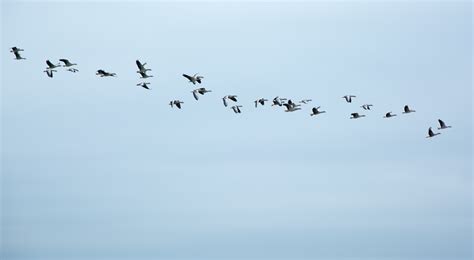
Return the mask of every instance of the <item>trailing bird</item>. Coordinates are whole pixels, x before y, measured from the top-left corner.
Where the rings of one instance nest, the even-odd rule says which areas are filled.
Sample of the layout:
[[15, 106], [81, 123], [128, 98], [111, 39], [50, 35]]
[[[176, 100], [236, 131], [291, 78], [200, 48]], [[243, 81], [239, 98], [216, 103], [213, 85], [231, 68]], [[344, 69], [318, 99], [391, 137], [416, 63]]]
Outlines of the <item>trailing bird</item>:
[[143, 63], [143, 64], [138, 60], [136, 60], [136, 64], [139, 70], [139, 71], [136, 72], [139, 73], [146, 73], [146, 71], [151, 71], [151, 69], [146, 69], [145, 66], [147, 63]]
[[96, 75], [100, 76], [101, 77], [115, 77], [116, 75], [116, 73], [113, 73], [107, 72], [101, 69], [99, 69], [98, 71], [97, 69]]
[[254, 101], [255, 105], [256, 108], [258, 104], [261, 104], [262, 106], [264, 105], [267, 100], [268, 102], [268, 100], [264, 98], [259, 98], [261, 99], [258, 99]]
[[173, 106], [174, 105], [180, 109], [181, 109], [181, 104], [185, 103], [179, 100], [172, 100], [174, 101], [170, 101], [169, 104], [172, 108]]
[[365, 110], [371, 110], [371, 108], [370, 107], [374, 105], [371, 104], [365, 104], [360, 107], [363, 108]]
[[152, 83], [146, 82], [141, 82], [143, 83], [139, 83], [135, 85], [140, 86], [144, 88], [149, 90], [150, 88], [147, 86]]
[[404, 112], [402, 113], [406, 114], [414, 112], [417, 112], [415, 110], [411, 110], [408, 106], [409, 105], [405, 105], [404, 108]]
[[302, 99], [304, 100], [300, 100], [299, 103], [307, 104], [308, 103], [312, 101], [312, 99]]
[[47, 63], [48, 67], [47, 69], [52, 69], [62, 66], [58, 63], [59, 64], [53, 64], [50, 60], [46, 60], [46, 65]]
[[74, 68], [70, 68], [66, 70], [69, 71], [75, 73], [79, 71], [78, 69]]
[[212, 92], [212, 90], [208, 90], [204, 88], [199, 88], [192, 91], [192, 92], [195, 99], [198, 100], [199, 98], [198, 94], [204, 95], [205, 93]]
[[235, 105], [237, 106], [233, 106], [231, 107], [235, 114], [236, 113], [241, 113], [240, 107], [243, 107], [240, 105]]
[[75, 63], [71, 63], [68, 59], [59, 59], [59, 61], [64, 63], [63, 67], [70, 67], [78, 64]]
[[392, 114], [392, 112], [389, 112], [385, 114], [384, 118], [390, 118], [398, 115], [395, 114]]
[[139, 71], [138, 73], [142, 76], [140, 78], [144, 79], [147, 78], [153, 77], [153, 75], [147, 75], [146, 72]]
[[279, 105], [277, 106], [282, 106], [282, 104], [281, 100], [278, 96], [273, 99], [273, 103], [272, 106]]
[[285, 112], [292, 112], [302, 109], [298, 107], [301, 106], [296, 104], [290, 100], [292, 99], [288, 100], [288, 102], [283, 104], [286, 108]]
[[361, 115], [358, 113], [351, 113], [351, 115], [350, 119], [356, 119], [361, 117], [365, 117], [365, 115]]
[[48, 69], [47, 67], [47, 69], [42, 72], [45, 72], [46, 73], [48, 77], [53, 78], [53, 72], [57, 72], [57, 70], [52, 69]]
[[312, 113], [309, 115], [314, 116], [315, 116], [322, 113], [326, 113], [326, 111], [319, 111], [320, 107], [320, 106], [316, 107], [313, 107], [312, 109]]
[[186, 74], [182, 74], [182, 76], [186, 78], [192, 83], [193, 83], [195, 86], [196, 82], [200, 84], [201, 84], [201, 79], [205, 78], [203, 76], [199, 76], [197, 73], [192, 76], [190, 76]]
[[19, 52], [24, 51], [24, 49], [21, 49], [16, 47], [12, 47], [10, 51], [11, 52], [15, 55], [15, 59], [18, 60], [27, 59], [22, 57], [21, 56]]
[[228, 106], [227, 99], [229, 99], [235, 102], [237, 102], [237, 95], [227, 95], [222, 98], [225, 108], [226, 107]]
[[429, 127], [428, 132], [428, 136], [425, 137], [427, 138], [431, 138], [437, 135], [442, 134], [440, 133], [435, 133], [432, 131], [432, 127]]
[[357, 97], [354, 95], [344, 95], [346, 96], [341, 97], [345, 99], [347, 103], [351, 103], [352, 102], [352, 98]]
[[451, 126], [447, 126], [441, 119], [438, 119], [438, 121], [440, 125], [440, 127], [438, 127], [438, 130], [449, 128], [451, 128]]

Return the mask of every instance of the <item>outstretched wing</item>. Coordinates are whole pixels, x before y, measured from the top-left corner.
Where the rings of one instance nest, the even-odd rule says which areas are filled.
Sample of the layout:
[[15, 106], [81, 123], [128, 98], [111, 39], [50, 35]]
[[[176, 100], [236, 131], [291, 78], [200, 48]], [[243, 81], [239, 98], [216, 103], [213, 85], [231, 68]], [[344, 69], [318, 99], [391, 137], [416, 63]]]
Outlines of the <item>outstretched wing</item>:
[[46, 60], [46, 64], [51, 68], [54, 68], [54, 64], [53, 64], [48, 60]]
[[183, 74], [181, 75], [191, 81], [194, 79], [190, 76], [186, 74]]
[[200, 99], [199, 98], [197, 94], [197, 90], [193, 90], [195, 91], [192, 91], [193, 95], [196, 100]]

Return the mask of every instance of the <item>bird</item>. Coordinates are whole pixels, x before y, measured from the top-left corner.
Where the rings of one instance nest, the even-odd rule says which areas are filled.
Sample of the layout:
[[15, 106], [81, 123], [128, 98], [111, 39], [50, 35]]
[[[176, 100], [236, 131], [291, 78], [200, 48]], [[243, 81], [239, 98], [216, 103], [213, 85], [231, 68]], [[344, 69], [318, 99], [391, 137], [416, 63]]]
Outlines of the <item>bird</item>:
[[152, 83], [146, 82], [141, 82], [143, 83], [139, 83], [135, 85], [140, 86], [144, 88], [149, 90], [150, 88], [147, 86]]
[[138, 60], [136, 60], [136, 64], [139, 70], [139, 71], [136, 72], [139, 73], [146, 73], [146, 71], [151, 71], [151, 69], [146, 69], [145, 66], [147, 63], [143, 63], [143, 64]]
[[57, 72], [57, 70], [51, 69], [45, 69], [47, 70], [42, 71], [46, 73], [48, 77], [53, 78], [53, 72]]
[[145, 71], [139, 71], [138, 73], [142, 76], [140, 78], [144, 79], [147, 78], [153, 77], [153, 75], [147, 75]]
[[15, 59], [18, 60], [27, 59], [22, 57], [21, 56], [19, 52], [24, 51], [24, 49], [21, 49], [16, 47], [12, 47], [10, 51], [11, 52], [15, 55]]
[[432, 131], [432, 127], [429, 127], [428, 132], [428, 136], [425, 137], [427, 138], [431, 138], [437, 135], [442, 134], [440, 133], [435, 133]]
[[361, 115], [358, 113], [351, 113], [351, 115], [350, 119], [356, 119], [361, 117], [365, 117], [365, 115]]
[[385, 114], [384, 118], [390, 118], [398, 115], [395, 114], [392, 114], [392, 112], [389, 112]]
[[258, 104], [261, 104], [262, 106], [264, 105], [267, 100], [268, 102], [268, 100], [264, 98], [259, 98], [261, 99], [258, 99], [254, 101], [255, 105], [256, 108]]
[[78, 69], [74, 68], [70, 68], [66, 70], [69, 71], [75, 73], [79, 71]]
[[243, 107], [240, 105], [235, 105], [237, 106], [233, 106], [231, 107], [235, 114], [236, 113], [241, 113], [240, 107]]
[[59, 59], [59, 61], [64, 63], [63, 67], [69, 67], [77, 65], [76, 63], [72, 63], [67, 59]]
[[347, 103], [351, 103], [352, 102], [352, 98], [357, 97], [354, 95], [344, 95], [346, 96], [341, 97], [345, 99]]
[[365, 104], [360, 107], [363, 108], [365, 110], [371, 110], [371, 108], [370, 107], [374, 105], [371, 104]]
[[59, 64], [53, 64], [50, 60], [46, 60], [46, 64], [49, 66], [45, 69], [52, 69], [62, 66], [58, 63]]
[[116, 73], [113, 73], [107, 72], [101, 69], [99, 69], [98, 71], [97, 69], [96, 75], [100, 76], [101, 77], [115, 77], [116, 75]]
[[408, 106], [409, 105], [405, 105], [404, 108], [404, 112], [402, 113], [406, 114], [414, 112], [417, 112], [415, 110], [411, 110]]
[[277, 106], [282, 106], [282, 104], [281, 100], [278, 96], [274, 98], [272, 102], [273, 102], [272, 106], [279, 105]]
[[208, 90], [204, 88], [199, 88], [192, 91], [192, 92], [195, 99], [197, 100], [199, 99], [198, 94], [204, 95], [205, 93], [212, 92], [212, 90]]
[[438, 130], [449, 128], [451, 128], [451, 126], [447, 126], [444, 121], [443, 121], [440, 119], [438, 119], [438, 121], [440, 125], [440, 127], [438, 127]]
[[197, 73], [192, 76], [186, 74], [182, 74], [182, 76], [186, 78], [192, 83], [193, 83], [195, 86], [196, 82], [200, 84], [201, 84], [201, 79], [205, 78], [203, 76], [199, 76]]
[[283, 104], [286, 108], [285, 112], [292, 112], [302, 109], [298, 107], [301, 106], [296, 104], [290, 99], [289, 98], [288, 102]]
[[320, 107], [320, 106], [316, 107], [313, 107], [312, 109], [312, 113], [309, 115], [314, 116], [315, 116], [322, 113], [326, 113], [326, 111], [319, 111]]
[[227, 95], [222, 98], [225, 108], [226, 107], [228, 106], [227, 99], [229, 99], [235, 102], [237, 102], [237, 95]]
[[307, 104], [308, 103], [312, 101], [312, 99], [302, 99], [304, 100], [300, 100], [299, 103]]
[[174, 105], [180, 109], [181, 109], [181, 104], [185, 103], [179, 100], [172, 100], [174, 101], [170, 101], [169, 104], [172, 108], [173, 106]]

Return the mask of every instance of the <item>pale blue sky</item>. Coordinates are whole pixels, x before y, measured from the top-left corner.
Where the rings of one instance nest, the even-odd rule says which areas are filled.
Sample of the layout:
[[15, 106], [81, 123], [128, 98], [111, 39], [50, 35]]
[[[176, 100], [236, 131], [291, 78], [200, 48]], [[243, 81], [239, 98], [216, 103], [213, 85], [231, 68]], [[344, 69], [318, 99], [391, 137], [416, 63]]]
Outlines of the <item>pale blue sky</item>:
[[[3, 1], [1, 6], [2, 28], [2, 178], [1, 237], [3, 259], [99, 258], [206, 259], [382, 259], [472, 259], [472, 2], [266, 2], [255, 3], [179, 2], [43, 2]], [[270, 99], [277, 95], [295, 99], [312, 98], [314, 102], [295, 113], [283, 113], [283, 109], [267, 106], [254, 109], [253, 100], [262, 96]], [[43, 73], [46, 58], [54, 61], [64, 57], [78, 63], [79, 73], [73, 74], [60, 70], [52, 80]], [[196, 102], [182, 73], [205, 75], [203, 86], [213, 91]], [[151, 92], [137, 87], [136, 59], [146, 62], [153, 71]], [[237, 94], [244, 113], [238, 115], [222, 105], [221, 96]], [[436, 127], [438, 117], [454, 127], [431, 139], [426, 139], [428, 126]], [[375, 104], [365, 119], [348, 120], [350, 112], [360, 112], [363, 103]], [[12, 46], [22, 47], [27, 60], [16, 61], [8, 50]], [[100, 68], [117, 73], [118, 78], [98, 78], [94, 72]], [[315, 118], [309, 116], [311, 106], [320, 105], [328, 112]], [[167, 104], [172, 99], [184, 100], [183, 110], [171, 109]], [[351, 105], [340, 97], [346, 94], [358, 95]], [[381, 118], [389, 110], [400, 115], [390, 120]], [[418, 112], [401, 116], [405, 104]]]

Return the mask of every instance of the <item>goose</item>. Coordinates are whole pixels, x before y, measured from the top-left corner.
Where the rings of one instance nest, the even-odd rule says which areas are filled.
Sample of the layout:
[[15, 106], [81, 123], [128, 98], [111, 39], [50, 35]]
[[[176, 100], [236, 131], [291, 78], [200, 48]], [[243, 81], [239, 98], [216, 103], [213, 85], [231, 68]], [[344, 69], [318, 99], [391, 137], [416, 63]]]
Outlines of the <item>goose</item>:
[[59, 63], [55, 65], [56, 64], [53, 64], [50, 60], [46, 60], [46, 64], [48, 65], [48, 68], [45, 69], [53, 69], [61, 66]]
[[365, 115], [361, 115], [358, 113], [351, 113], [351, 115], [350, 119], [356, 119], [361, 117], [365, 117]]
[[205, 78], [203, 76], [199, 76], [197, 73], [192, 76], [186, 74], [182, 74], [182, 76], [188, 79], [189, 81], [190, 82], [194, 84], [195, 86], [196, 82], [200, 84], [201, 84], [201, 79]]
[[146, 89], [150, 90], [151, 89], [147, 86], [152, 83], [147, 82], [143, 82], [141, 83], [136, 84], [136, 86], [140, 86]]
[[27, 59], [22, 57], [21, 56], [19, 52], [22, 51], [24, 51], [24, 49], [21, 49], [16, 47], [12, 47], [10, 51], [11, 52], [15, 55], [15, 59], [18, 60]]
[[273, 99], [273, 103], [272, 106], [279, 105], [277, 106], [282, 106], [282, 104], [281, 100], [278, 96]]
[[241, 113], [240, 107], [243, 107], [240, 105], [235, 105], [237, 106], [233, 106], [231, 107], [235, 114], [236, 113]]
[[352, 98], [357, 97], [354, 95], [344, 95], [346, 96], [341, 97], [345, 99], [347, 103], [351, 103], [352, 102]]
[[438, 121], [440, 125], [440, 127], [438, 127], [438, 130], [449, 128], [451, 128], [451, 126], [447, 126], [444, 121], [443, 121], [440, 119], [438, 119]]
[[147, 75], [145, 71], [139, 71], [138, 73], [142, 76], [140, 78], [144, 79], [147, 78], [153, 77], [153, 75]]
[[411, 110], [408, 106], [409, 105], [405, 105], [404, 108], [404, 110], [403, 114], [409, 114], [407, 113], [417, 112], [415, 110]]
[[96, 75], [100, 76], [101, 77], [115, 77], [116, 75], [116, 73], [113, 73], [107, 72], [101, 69], [99, 69], [98, 71], [97, 69]]
[[365, 104], [360, 107], [363, 108], [365, 110], [371, 110], [371, 108], [370, 107], [374, 105], [371, 104]]
[[256, 108], [258, 104], [261, 104], [262, 106], [264, 105], [267, 100], [268, 102], [268, 100], [264, 98], [259, 98], [261, 99], [258, 99], [254, 101], [255, 105]]
[[204, 95], [205, 93], [212, 92], [212, 90], [208, 90], [204, 88], [199, 88], [192, 91], [192, 92], [195, 99], [197, 100], [199, 99], [198, 94]]
[[398, 115], [395, 114], [392, 114], [392, 112], [389, 112], [385, 114], [384, 118], [390, 118]]
[[309, 115], [314, 116], [315, 116], [322, 113], [326, 113], [326, 111], [319, 111], [320, 107], [320, 106], [316, 107], [313, 107], [312, 109], [312, 113]]
[[298, 107], [301, 106], [296, 104], [290, 100], [292, 99], [288, 100], [288, 102], [283, 104], [286, 108], [285, 112], [292, 112], [302, 109]]
[[78, 69], [74, 68], [70, 68], [66, 70], [69, 71], [75, 73], [79, 71]]
[[299, 103], [306, 104], [312, 101], [312, 99], [302, 99], [304, 100], [300, 100]]
[[151, 71], [151, 69], [146, 69], [145, 66], [147, 63], [143, 63], [143, 64], [138, 60], [136, 60], [136, 64], [139, 70], [139, 71], [136, 72], [139, 73], [146, 73], [146, 71]]
[[428, 132], [428, 136], [425, 137], [427, 138], [431, 138], [437, 135], [442, 134], [440, 133], [435, 133], [432, 131], [432, 127], [429, 127]]
[[75, 63], [71, 63], [68, 59], [59, 59], [59, 61], [64, 63], [63, 67], [70, 67], [78, 64]]
[[53, 72], [57, 72], [57, 70], [51, 69], [45, 69], [47, 70], [42, 71], [46, 73], [48, 77], [53, 78]]
[[181, 109], [181, 104], [185, 103], [179, 100], [172, 100], [174, 101], [170, 101], [169, 104], [172, 108], [174, 104], [177, 108], [178, 106], [178, 109]]

